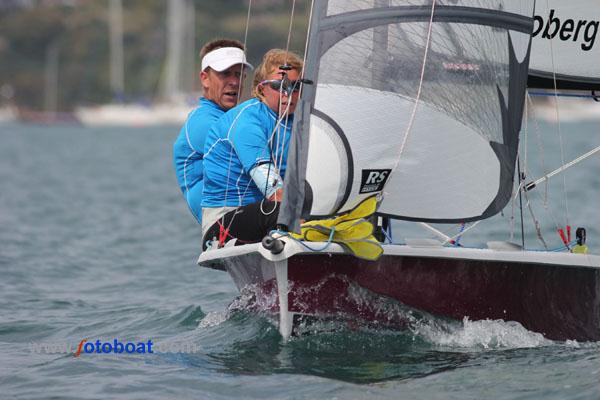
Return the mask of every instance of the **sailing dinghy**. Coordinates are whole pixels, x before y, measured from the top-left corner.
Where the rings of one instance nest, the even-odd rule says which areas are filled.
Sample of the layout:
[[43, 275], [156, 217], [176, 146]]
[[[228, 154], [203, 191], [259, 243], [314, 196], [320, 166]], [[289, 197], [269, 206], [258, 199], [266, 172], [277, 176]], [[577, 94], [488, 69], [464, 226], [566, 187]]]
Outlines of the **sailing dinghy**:
[[[324, 0], [313, 2], [304, 76], [315, 84], [304, 85], [296, 113], [294, 131], [288, 162], [279, 223], [288, 232], [300, 232], [300, 220], [330, 219], [322, 242], [307, 241], [285, 232], [274, 233], [262, 242], [205, 251], [198, 260], [199, 265], [228, 271], [240, 291], [246, 287], [276, 295], [280, 334], [287, 339], [292, 333], [295, 319], [305, 316], [329, 317], [344, 314], [377, 321], [382, 311], [351, 297], [351, 288], [359, 287], [431, 314], [456, 319], [499, 319], [516, 322], [551, 339], [600, 340], [600, 257], [595, 255], [525, 250], [522, 246], [506, 242], [492, 242], [482, 249], [465, 248], [431, 239], [407, 240], [406, 244], [378, 244], [382, 256], [362, 253], [361, 244], [373, 245], [372, 240], [336, 240], [335, 223], [364, 220], [348, 217], [366, 202], [376, 202], [376, 216], [422, 223], [463, 223], [488, 219], [501, 211], [511, 199], [517, 167], [519, 142], [528, 78], [531, 86], [558, 80], [547, 57], [544, 21], [534, 20], [534, 1], [424, 1], [371, 0], [359, 1]], [[598, 82], [598, 68], [592, 76], [589, 69], [559, 71], [559, 81], [577, 83], [581, 89]], [[550, 20], [582, 13], [582, 0], [568, 6], [555, 4]], [[540, 47], [531, 52], [534, 28], [540, 32]], [[539, 15], [550, 16], [545, 4], [542, 11]], [[530, 66], [530, 53], [538, 57]]]

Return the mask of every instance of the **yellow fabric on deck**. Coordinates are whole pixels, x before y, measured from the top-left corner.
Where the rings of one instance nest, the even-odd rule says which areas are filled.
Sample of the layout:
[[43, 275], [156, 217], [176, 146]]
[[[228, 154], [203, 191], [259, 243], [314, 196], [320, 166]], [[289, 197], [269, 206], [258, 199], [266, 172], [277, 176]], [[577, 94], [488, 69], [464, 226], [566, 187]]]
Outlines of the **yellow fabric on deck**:
[[341, 245], [352, 254], [357, 257], [369, 260], [375, 260], [379, 258], [383, 252], [383, 248], [373, 235], [374, 225], [365, 219], [373, 214], [377, 208], [376, 196], [372, 196], [360, 203], [357, 207], [350, 211], [337, 217], [328, 219], [307, 221], [301, 225], [301, 234], [290, 234], [296, 239], [315, 242], [325, 242], [330, 240]]
[[587, 245], [576, 245], [571, 249], [572, 253], [581, 254], [587, 254], [588, 250], [588, 249]]

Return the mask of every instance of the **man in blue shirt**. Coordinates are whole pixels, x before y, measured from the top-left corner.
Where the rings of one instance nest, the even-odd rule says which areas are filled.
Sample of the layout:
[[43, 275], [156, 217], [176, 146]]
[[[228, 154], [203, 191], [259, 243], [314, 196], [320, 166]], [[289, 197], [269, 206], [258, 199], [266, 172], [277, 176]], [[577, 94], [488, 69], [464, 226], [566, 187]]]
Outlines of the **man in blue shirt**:
[[203, 174], [204, 142], [209, 129], [218, 118], [238, 103], [241, 92], [245, 68], [253, 68], [245, 59], [243, 44], [236, 40], [224, 39], [218, 39], [207, 43], [201, 50], [200, 55], [202, 61], [200, 79], [203, 89], [203, 96], [199, 100], [199, 105], [190, 113], [173, 146], [174, 164], [179, 185], [190, 210], [198, 222], [202, 223], [201, 205], [203, 188]]
[[236, 238], [238, 244], [260, 241], [275, 226], [281, 197], [294, 112], [299, 95], [302, 60], [293, 53], [278, 49], [273, 49], [266, 53], [261, 64], [256, 70], [253, 85], [253, 98], [235, 107], [223, 115], [210, 129], [205, 143], [204, 154], [205, 179], [203, 201], [203, 246], [221, 246], [229, 239]]

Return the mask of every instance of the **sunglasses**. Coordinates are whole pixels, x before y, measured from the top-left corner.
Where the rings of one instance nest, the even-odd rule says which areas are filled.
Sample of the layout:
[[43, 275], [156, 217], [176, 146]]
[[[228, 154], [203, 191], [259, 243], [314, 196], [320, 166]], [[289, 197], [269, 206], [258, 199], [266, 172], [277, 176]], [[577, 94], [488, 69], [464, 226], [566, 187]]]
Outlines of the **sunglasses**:
[[273, 89], [279, 91], [284, 92], [288, 97], [294, 92], [300, 92], [300, 86], [301, 80], [276, 79], [278, 80], [266, 80], [259, 83], [262, 85], [267, 85]]

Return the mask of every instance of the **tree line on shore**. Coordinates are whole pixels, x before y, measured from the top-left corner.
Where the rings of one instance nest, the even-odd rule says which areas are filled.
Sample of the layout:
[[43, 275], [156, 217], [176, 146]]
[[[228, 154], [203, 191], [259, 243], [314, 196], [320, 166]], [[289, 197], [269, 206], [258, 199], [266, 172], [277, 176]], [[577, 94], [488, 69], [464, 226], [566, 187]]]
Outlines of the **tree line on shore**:
[[[164, 77], [168, 40], [168, 0], [122, 0], [124, 93], [115, 94], [110, 85], [109, 0], [18, 1], [14, 0], [0, 6], [0, 106], [11, 105], [24, 109], [43, 110], [48, 108], [48, 88], [54, 86], [56, 99], [53, 103], [54, 111], [68, 111], [79, 105], [90, 105], [114, 102], [117, 95], [120, 101], [151, 102], [162, 96], [161, 81]], [[296, 1], [293, 19], [291, 15], [293, 0], [186, 0], [193, 11], [193, 45], [183, 59], [186, 86], [181, 89], [187, 92], [198, 91], [197, 73], [200, 62], [198, 52], [205, 41], [218, 37], [229, 37], [244, 41], [249, 2], [251, 6], [246, 42], [250, 62], [257, 64], [266, 50], [275, 47], [286, 48], [290, 21], [293, 21], [289, 49], [301, 53], [304, 49], [308, 18], [308, 0]], [[55, 73], [49, 72], [49, 65], [54, 65]]]

